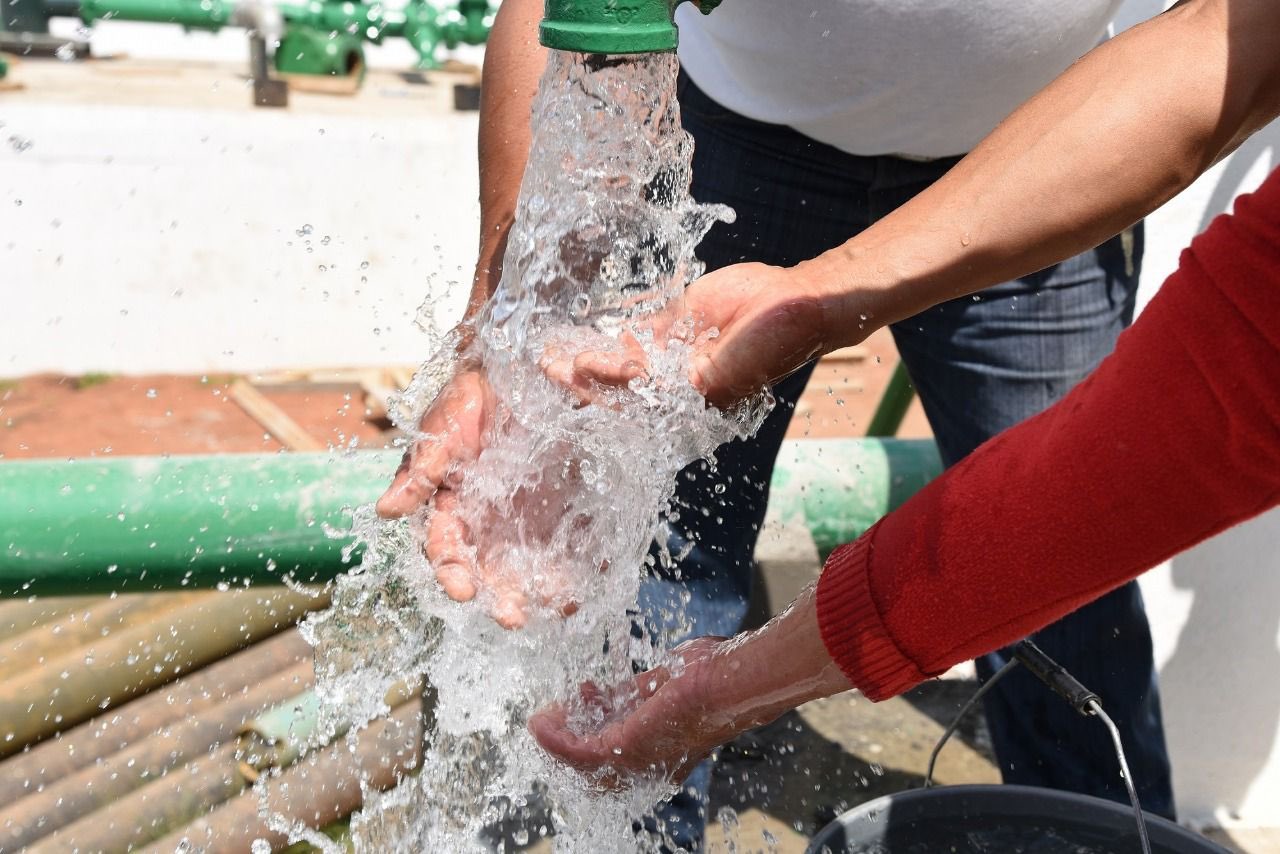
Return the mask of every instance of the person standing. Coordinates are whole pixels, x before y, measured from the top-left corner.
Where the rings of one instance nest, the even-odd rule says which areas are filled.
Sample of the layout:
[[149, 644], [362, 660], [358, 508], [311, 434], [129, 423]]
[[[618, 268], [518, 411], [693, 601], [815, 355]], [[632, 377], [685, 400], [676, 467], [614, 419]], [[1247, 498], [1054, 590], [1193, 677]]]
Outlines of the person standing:
[[[695, 139], [693, 195], [698, 202], [728, 204], [737, 211], [736, 223], [716, 225], [698, 249], [710, 272], [745, 261], [790, 267], [840, 245], [936, 182], [1008, 114], [1102, 40], [1121, 0], [936, 2], [931, 0], [730, 0], [705, 18], [687, 4], [678, 12], [683, 70], [678, 87], [685, 127]], [[1132, 316], [1144, 241], [1139, 224], [1093, 249], [1031, 275], [937, 306], [893, 325], [894, 338], [925, 408], [945, 463], [952, 466], [990, 437], [1053, 404], [1102, 360]], [[698, 463], [680, 476], [665, 553], [684, 556], [672, 565], [658, 561], [641, 595], [653, 620], [687, 596], [691, 635], [734, 635], [747, 612], [756, 538], [764, 519], [773, 464], [796, 403], [812, 370], [811, 364], [772, 385], [779, 405], [756, 436], [721, 448], [714, 468]], [[1138, 588], [1130, 583], [1036, 635], [1037, 643], [1106, 699], [1117, 717], [1145, 808], [1172, 817], [1173, 795], [1149, 631]], [[481, 250], [467, 317], [474, 316], [495, 289], [529, 144], [529, 108], [545, 58], [535, 39], [541, 0], [504, 0], [486, 51], [480, 128]], [[1109, 774], [1111, 751], [1107, 738], [1016, 673], [987, 694], [988, 720], [1004, 780], [1125, 800], [1123, 786]], [[704, 764], [659, 816], [674, 846], [699, 849], [709, 771]], [[379, 506], [386, 516], [410, 512], [433, 493], [432, 475], [421, 475], [436, 451], [416, 449]], [[977, 662], [984, 679], [1002, 663], [998, 652]]]

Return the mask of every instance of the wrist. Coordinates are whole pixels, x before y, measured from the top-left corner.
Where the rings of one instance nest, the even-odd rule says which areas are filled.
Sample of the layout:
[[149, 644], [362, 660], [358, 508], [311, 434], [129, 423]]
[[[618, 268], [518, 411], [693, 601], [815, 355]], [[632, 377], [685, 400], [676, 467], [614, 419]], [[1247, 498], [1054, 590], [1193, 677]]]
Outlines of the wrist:
[[771, 722], [785, 712], [810, 701], [845, 691], [852, 687], [827, 652], [819, 631], [816, 607], [816, 586], [811, 585], [784, 611], [759, 629], [721, 643], [704, 662], [709, 666], [698, 682], [705, 701], [723, 719], [725, 728], [734, 734]]
[[849, 243], [828, 251], [793, 268], [800, 281], [799, 287], [822, 305], [822, 336], [825, 352], [862, 343], [872, 332], [892, 321], [887, 318], [886, 284], [888, 276], [877, 282], [877, 276], [866, 274], [865, 253]]

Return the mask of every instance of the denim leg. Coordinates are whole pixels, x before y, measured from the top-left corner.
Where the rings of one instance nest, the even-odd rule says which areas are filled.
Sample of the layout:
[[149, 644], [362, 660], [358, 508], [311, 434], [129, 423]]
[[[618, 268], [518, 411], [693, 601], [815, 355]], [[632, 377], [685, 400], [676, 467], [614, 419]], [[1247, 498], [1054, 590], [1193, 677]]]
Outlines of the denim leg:
[[[1093, 369], [1113, 349], [1116, 338], [1132, 317], [1142, 239], [1141, 226], [1099, 247], [1032, 276], [937, 306], [894, 326], [895, 339], [930, 420], [945, 464], [954, 464], [993, 435], [1050, 406]], [[1149, 627], [1137, 584], [1131, 582], [1034, 635], [1036, 642], [1086, 686], [1097, 692], [1121, 731], [1127, 756], [1144, 808], [1172, 818], [1171, 772], [1164, 738]], [[1098, 720], [1081, 717], [1025, 671], [1015, 669], [985, 696], [986, 714], [1004, 781], [1076, 791], [1128, 803], [1109, 735]], [[985, 680], [1008, 659], [1007, 649], [976, 661], [980, 676]], [[1054, 567], [1027, 567], [1027, 571], [1052, 572]]]

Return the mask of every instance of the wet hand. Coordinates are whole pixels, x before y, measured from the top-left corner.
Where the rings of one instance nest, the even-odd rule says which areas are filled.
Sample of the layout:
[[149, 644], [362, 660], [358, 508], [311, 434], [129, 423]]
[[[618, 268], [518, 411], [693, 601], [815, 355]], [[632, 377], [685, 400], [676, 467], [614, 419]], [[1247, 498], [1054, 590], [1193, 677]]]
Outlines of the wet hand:
[[[479, 571], [470, 532], [459, 511], [456, 489], [460, 485], [466, 467], [480, 457], [492, 425], [497, 402], [482, 372], [474, 369], [460, 372], [441, 391], [420, 420], [421, 437], [411, 445], [387, 490], [375, 504], [380, 517], [394, 520], [426, 510], [425, 552], [443, 592], [457, 602], [471, 601], [478, 593]], [[497, 592], [492, 610], [495, 620], [509, 627], [523, 624], [523, 594]]]
[[[525, 626], [534, 607], [545, 608], [566, 617], [578, 608], [565, 588], [565, 580], [554, 571], [545, 571], [531, 578], [526, 567], [513, 565], [511, 554], [502, 542], [477, 542], [459, 496], [468, 470], [478, 461], [492, 437], [499, 405], [482, 369], [461, 371], [440, 392], [420, 421], [421, 437], [411, 445], [385, 494], [375, 504], [379, 516], [390, 519], [423, 513], [422, 548], [445, 595], [458, 602], [472, 602], [480, 593], [490, 616], [506, 629]], [[558, 518], [548, 518], [548, 508], [558, 507], [554, 485], [539, 490], [521, 486], [511, 497], [511, 503], [530, 530], [539, 533], [554, 528]], [[490, 511], [479, 527], [494, 531], [507, 530], [511, 521], [498, 518]]]
[[589, 683], [580, 688], [580, 703], [587, 715], [604, 723], [586, 733], [573, 721], [583, 713], [560, 704], [541, 711], [530, 717], [529, 729], [544, 750], [605, 789], [623, 788], [632, 777], [663, 777], [675, 785], [683, 781], [698, 763], [717, 747], [745, 729], [721, 703], [724, 698], [709, 690], [716, 683], [716, 672], [722, 665], [726, 639], [706, 637], [685, 643], [676, 649], [677, 664], [644, 672], [621, 686], [606, 690]]
[[[808, 266], [785, 268], [747, 262], [720, 269], [695, 281], [685, 292], [685, 308], [691, 323], [694, 354], [689, 380], [714, 405], [728, 405], [745, 398], [790, 374], [812, 359], [858, 337], [858, 329], [838, 336], [831, 331], [830, 295]], [[549, 376], [577, 396], [582, 403], [595, 402], [600, 388], [624, 386], [647, 372], [647, 355], [635, 337], [624, 336], [613, 350], [581, 353], [572, 359], [551, 359], [543, 366]], [[665, 316], [653, 324], [654, 341], [663, 341], [675, 324]]]

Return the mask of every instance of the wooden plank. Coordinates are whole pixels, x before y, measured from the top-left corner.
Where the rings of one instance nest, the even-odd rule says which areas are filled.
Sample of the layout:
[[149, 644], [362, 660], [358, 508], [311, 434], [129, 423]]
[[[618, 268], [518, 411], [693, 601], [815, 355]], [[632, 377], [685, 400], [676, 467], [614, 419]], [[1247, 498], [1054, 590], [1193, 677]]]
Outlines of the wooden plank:
[[326, 445], [309, 434], [291, 417], [250, 384], [242, 379], [234, 382], [229, 391], [231, 398], [251, 417], [261, 425], [275, 438], [289, 450], [300, 451], [327, 451]]

